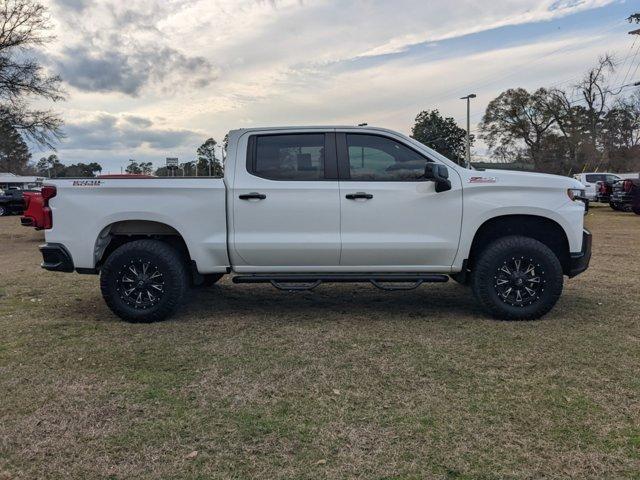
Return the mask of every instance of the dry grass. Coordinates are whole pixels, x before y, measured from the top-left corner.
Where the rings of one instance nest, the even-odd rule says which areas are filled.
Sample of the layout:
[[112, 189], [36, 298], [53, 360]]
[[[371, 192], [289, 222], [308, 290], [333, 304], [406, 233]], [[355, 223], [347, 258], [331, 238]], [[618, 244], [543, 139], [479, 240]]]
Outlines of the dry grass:
[[322, 286], [314, 293], [284, 294], [265, 286], [233, 286], [229, 281], [197, 293], [185, 311], [172, 321], [153, 325], [132, 325], [120, 322], [107, 310], [100, 297], [97, 277], [49, 273], [39, 269], [39, 233], [19, 226], [17, 217], [0, 218], [0, 478], [417, 478], [640, 478], [640, 217], [597, 207], [586, 221], [595, 233], [592, 269], [568, 283], [556, 310], [540, 322], [502, 323], [485, 318], [474, 304], [468, 290], [454, 283], [427, 286], [408, 293], [384, 293], [367, 286]]

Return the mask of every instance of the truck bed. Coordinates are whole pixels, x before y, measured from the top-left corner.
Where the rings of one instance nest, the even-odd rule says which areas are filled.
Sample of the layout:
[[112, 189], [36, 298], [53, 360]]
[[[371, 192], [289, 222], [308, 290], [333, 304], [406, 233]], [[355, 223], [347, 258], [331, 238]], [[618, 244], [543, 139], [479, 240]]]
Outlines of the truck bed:
[[211, 273], [225, 271], [229, 264], [227, 253], [226, 192], [224, 180], [216, 178], [178, 178], [56, 179], [46, 182], [56, 187], [58, 193], [49, 202], [53, 215], [53, 228], [46, 231], [46, 242], [64, 244], [71, 254], [76, 269], [94, 269], [101, 239], [115, 229], [126, 233], [128, 228], [153, 228], [163, 225], [178, 232], [183, 238], [191, 256], [201, 273]]

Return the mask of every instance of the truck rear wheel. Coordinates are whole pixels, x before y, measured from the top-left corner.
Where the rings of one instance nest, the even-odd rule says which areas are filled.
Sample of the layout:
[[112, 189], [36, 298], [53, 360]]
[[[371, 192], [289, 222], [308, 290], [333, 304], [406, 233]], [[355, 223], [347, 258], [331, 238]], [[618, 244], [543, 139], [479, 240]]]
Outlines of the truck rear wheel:
[[100, 284], [103, 297], [110, 309], [123, 320], [130, 322], [152, 322], [164, 320], [175, 312], [183, 300], [188, 287], [188, 278], [184, 260], [178, 251], [169, 245], [157, 240], [137, 240], [120, 246], [108, 258], [101, 270]]
[[484, 310], [495, 318], [506, 320], [531, 320], [540, 318], [551, 310], [561, 295], [563, 284], [563, 271], [557, 256], [544, 244], [534, 239], [522, 236], [509, 236], [497, 240], [487, 246], [479, 255], [472, 273], [472, 287], [475, 295]]

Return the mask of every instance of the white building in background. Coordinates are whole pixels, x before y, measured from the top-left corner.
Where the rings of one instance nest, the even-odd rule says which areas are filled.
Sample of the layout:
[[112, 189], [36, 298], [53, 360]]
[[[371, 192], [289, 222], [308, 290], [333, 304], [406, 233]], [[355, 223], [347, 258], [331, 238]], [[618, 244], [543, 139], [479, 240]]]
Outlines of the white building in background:
[[6, 190], [15, 188], [24, 190], [39, 189], [46, 177], [28, 176], [20, 176], [10, 173], [0, 172], [0, 190]]

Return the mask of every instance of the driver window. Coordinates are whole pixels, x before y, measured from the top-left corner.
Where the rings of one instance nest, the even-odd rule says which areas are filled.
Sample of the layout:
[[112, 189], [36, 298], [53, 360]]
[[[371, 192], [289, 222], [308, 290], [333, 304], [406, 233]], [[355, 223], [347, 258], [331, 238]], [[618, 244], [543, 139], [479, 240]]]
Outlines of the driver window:
[[351, 180], [383, 181], [418, 181], [423, 179], [424, 169], [428, 159], [402, 144], [391, 139], [375, 135], [359, 134], [346, 134], [347, 140], [350, 174]]

